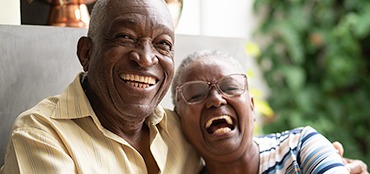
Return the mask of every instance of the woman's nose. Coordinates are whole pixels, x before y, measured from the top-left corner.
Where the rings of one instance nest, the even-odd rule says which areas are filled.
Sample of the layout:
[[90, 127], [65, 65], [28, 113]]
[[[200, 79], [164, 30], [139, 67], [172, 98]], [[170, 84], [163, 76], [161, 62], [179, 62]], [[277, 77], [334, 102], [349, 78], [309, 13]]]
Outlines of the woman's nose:
[[227, 102], [225, 98], [223, 96], [216, 88], [217, 87], [211, 87], [208, 95], [206, 99], [206, 106], [207, 108], [216, 107], [220, 107], [222, 105], [226, 104]]

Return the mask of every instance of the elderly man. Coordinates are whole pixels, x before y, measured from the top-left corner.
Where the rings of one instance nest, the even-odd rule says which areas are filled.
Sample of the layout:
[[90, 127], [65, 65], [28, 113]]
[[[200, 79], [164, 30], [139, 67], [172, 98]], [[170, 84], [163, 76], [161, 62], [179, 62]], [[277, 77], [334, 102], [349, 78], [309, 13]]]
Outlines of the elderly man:
[[135, 173], [198, 173], [201, 166], [200, 159], [183, 137], [177, 116], [173, 116], [173, 112], [165, 110], [158, 105], [169, 88], [174, 72], [174, 30], [170, 14], [162, 0], [98, 0], [91, 15], [90, 25], [87, 37], [81, 37], [78, 43], [77, 54], [84, 71], [70, 84], [62, 94], [45, 99], [31, 109], [21, 114], [16, 120], [8, 147], [5, 162], [0, 173]]

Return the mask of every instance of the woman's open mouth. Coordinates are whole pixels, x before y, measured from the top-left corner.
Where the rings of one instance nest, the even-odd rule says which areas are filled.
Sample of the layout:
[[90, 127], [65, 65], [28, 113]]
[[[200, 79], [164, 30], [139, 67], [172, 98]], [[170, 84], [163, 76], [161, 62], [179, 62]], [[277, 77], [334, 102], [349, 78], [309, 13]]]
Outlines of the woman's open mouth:
[[211, 119], [206, 122], [205, 127], [205, 128], [209, 134], [222, 134], [230, 132], [235, 128], [234, 122], [232, 118], [230, 116], [226, 115], [222, 115], [220, 116], [211, 118]]

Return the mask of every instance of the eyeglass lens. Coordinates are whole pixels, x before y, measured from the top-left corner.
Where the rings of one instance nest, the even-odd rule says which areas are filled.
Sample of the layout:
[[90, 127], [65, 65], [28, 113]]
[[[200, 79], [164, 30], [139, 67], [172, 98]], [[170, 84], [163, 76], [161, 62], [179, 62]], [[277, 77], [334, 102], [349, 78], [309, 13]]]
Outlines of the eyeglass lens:
[[[220, 79], [214, 84], [219, 92], [223, 95], [227, 97], [229, 97], [242, 94], [244, 92], [246, 85], [246, 76], [245, 76], [241, 74], [234, 74], [236, 75], [232, 75], [226, 76]], [[181, 91], [184, 99], [189, 103], [199, 102], [203, 100], [208, 96], [211, 86], [214, 86], [211, 84], [210, 86], [207, 82], [203, 81], [198, 81], [194, 82], [190, 82], [185, 84], [181, 87]]]

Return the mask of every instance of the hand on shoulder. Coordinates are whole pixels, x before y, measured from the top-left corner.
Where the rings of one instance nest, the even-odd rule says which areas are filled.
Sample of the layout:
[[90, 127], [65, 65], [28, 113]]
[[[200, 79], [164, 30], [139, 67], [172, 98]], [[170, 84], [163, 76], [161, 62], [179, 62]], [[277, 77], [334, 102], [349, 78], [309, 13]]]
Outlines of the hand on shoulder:
[[336, 141], [332, 143], [335, 148], [338, 152], [342, 158], [343, 162], [344, 163], [346, 168], [348, 169], [351, 174], [369, 174], [367, 167], [367, 165], [362, 161], [357, 159], [353, 159], [345, 158], [343, 157], [344, 151], [344, 149], [341, 143], [337, 141]]

